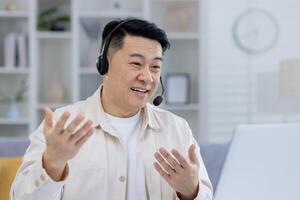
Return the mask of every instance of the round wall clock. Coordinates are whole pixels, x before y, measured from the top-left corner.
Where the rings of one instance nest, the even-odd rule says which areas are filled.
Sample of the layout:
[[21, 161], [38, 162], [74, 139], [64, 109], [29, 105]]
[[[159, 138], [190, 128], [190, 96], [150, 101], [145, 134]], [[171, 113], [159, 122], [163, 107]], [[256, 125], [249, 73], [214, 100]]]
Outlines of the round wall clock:
[[257, 54], [262, 53], [269, 50], [274, 47], [278, 39], [279, 31], [278, 23], [272, 14], [265, 10], [257, 8], [253, 8], [247, 10], [238, 16], [233, 25], [232, 32], [234, 41], [238, 47], [244, 51], [249, 54]]

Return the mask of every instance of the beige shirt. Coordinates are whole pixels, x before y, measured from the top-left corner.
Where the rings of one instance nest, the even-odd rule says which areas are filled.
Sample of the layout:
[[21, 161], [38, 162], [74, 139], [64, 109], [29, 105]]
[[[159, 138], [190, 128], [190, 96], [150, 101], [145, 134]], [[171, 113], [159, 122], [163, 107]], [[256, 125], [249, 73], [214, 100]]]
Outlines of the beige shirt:
[[[65, 180], [58, 182], [53, 181], [42, 167], [42, 155], [46, 146], [42, 123], [37, 130], [30, 135], [31, 143], [24, 156], [22, 164], [13, 183], [11, 190], [11, 200], [82, 200], [86, 199], [91, 200], [126, 200], [127, 162], [126, 152], [118, 136], [110, 125], [105, 115], [100, 99], [100, 87], [93, 95], [85, 100], [56, 110], [54, 116], [56, 121], [64, 111], [69, 111], [71, 115], [70, 121], [80, 114], [93, 121], [95, 132], [82, 147], [76, 156], [68, 162], [69, 170], [68, 175]], [[145, 166], [145, 176], [147, 191], [147, 197], [151, 200], [171, 200], [177, 198], [176, 193], [160, 175], [155, 169], [153, 165], [155, 161], [154, 154], [160, 147], [164, 147], [168, 150], [175, 148], [179, 150], [183, 155], [188, 155], [188, 148], [192, 143], [197, 144], [187, 123], [185, 120], [169, 112], [148, 104], [141, 110], [142, 118], [141, 123], [142, 131], [138, 133], [138, 147]], [[212, 200], [212, 186], [209, 179], [197, 145], [197, 155], [200, 161], [199, 179], [200, 189], [197, 198], [199, 200]]]

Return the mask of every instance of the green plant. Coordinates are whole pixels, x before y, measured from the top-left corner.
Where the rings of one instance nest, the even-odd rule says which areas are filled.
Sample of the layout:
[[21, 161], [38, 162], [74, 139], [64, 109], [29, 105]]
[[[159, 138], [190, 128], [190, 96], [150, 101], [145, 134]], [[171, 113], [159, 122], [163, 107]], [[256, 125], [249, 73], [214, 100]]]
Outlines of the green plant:
[[[38, 29], [41, 30], [64, 30], [66, 26], [70, 23], [70, 17], [67, 15], [59, 15], [58, 13], [58, 9], [55, 7], [50, 8], [46, 9], [39, 13], [38, 18]], [[61, 24], [60, 26], [57, 24]]]
[[27, 91], [28, 90], [27, 85], [25, 80], [22, 80], [20, 87], [20, 88], [17, 92], [15, 96], [15, 100], [16, 102], [20, 102], [24, 101], [25, 95], [25, 94]]
[[28, 87], [26, 79], [24, 79], [18, 84], [20, 85], [15, 92], [10, 91], [9, 94], [6, 94], [5, 91], [1, 90], [0, 91], [0, 104], [6, 104], [12, 101], [21, 102], [25, 101], [26, 99], [26, 94], [28, 90]]

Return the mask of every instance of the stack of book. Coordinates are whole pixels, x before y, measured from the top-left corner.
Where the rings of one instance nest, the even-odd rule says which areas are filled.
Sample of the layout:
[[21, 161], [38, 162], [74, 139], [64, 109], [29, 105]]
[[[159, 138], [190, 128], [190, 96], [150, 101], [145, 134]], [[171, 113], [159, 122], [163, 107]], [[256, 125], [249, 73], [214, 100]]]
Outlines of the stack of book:
[[4, 41], [4, 66], [7, 68], [19, 68], [28, 66], [28, 38], [26, 33], [9, 33], [5, 36]]

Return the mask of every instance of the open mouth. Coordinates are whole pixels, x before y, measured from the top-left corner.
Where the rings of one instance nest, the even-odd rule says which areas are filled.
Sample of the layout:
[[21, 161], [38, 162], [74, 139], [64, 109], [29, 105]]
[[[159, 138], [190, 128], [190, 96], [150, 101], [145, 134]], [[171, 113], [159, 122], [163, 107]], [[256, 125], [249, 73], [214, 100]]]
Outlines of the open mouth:
[[149, 90], [145, 89], [132, 87], [131, 90], [137, 92], [144, 93], [144, 94], [149, 92]]

